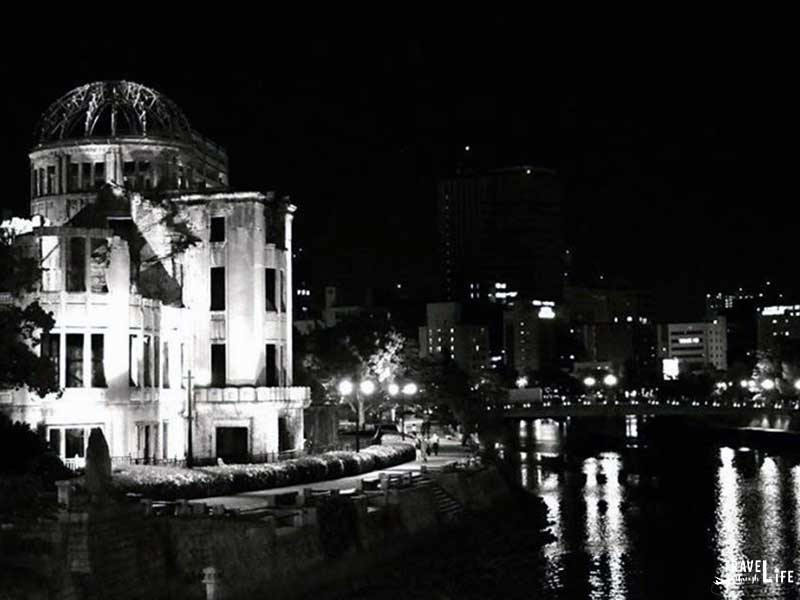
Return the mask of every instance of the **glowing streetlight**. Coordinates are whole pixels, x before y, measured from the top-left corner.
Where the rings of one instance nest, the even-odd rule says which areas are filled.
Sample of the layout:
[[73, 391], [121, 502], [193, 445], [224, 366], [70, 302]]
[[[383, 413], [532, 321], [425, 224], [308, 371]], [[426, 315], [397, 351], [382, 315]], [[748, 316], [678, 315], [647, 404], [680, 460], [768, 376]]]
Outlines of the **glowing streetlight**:
[[[413, 382], [409, 382], [404, 384], [402, 388], [402, 393], [404, 397], [411, 397], [416, 394], [418, 390], [418, 386]], [[403, 404], [401, 412], [401, 436], [404, 441], [405, 438], [405, 405]]]
[[765, 380], [761, 382], [761, 387], [766, 391], [770, 391], [774, 389], [775, 387], [775, 382], [771, 379], [765, 379]]
[[395, 397], [400, 392], [400, 388], [398, 384], [393, 382], [389, 384], [388, 388], [388, 392], [391, 397]]
[[418, 386], [415, 383], [411, 382], [403, 385], [403, 394], [407, 396], [412, 396], [416, 394], [418, 390]]
[[746, 380], [741, 380], [740, 383], [740, 387], [745, 389], [749, 387], [749, 382]]
[[357, 415], [356, 440], [356, 451], [360, 452], [360, 435], [362, 427], [363, 401], [361, 396], [369, 396], [375, 391], [376, 387], [374, 383], [370, 380], [362, 380], [357, 387], [349, 380], [345, 379], [338, 384], [337, 388], [341, 396], [345, 397], [355, 392]]
[[584, 378], [583, 383], [586, 387], [591, 388], [595, 386], [597, 382], [595, 378], [591, 376], [586, 376], [588, 377]]
[[338, 385], [338, 390], [341, 396], [346, 396], [350, 395], [353, 391], [354, 387], [351, 381], [347, 380], [342, 380]]
[[524, 376], [522, 376], [516, 379], [516, 386], [521, 389], [521, 388], [525, 388], [528, 384], [528, 378]]
[[618, 378], [613, 374], [609, 373], [603, 378], [603, 382], [605, 386], [609, 387], [613, 387], [617, 385], [618, 383]]
[[794, 386], [795, 389], [800, 391], [800, 379], [796, 380], [795, 379]]

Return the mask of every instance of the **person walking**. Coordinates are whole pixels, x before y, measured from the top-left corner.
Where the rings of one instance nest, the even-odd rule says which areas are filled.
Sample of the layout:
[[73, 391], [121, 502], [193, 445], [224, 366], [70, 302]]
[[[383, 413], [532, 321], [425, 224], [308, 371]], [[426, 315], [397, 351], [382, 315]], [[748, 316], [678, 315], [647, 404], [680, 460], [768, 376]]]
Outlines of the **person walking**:
[[434, 456], [438, 456], [439, 449], [440, 439], [437, 433], [434, 433], [432, 437], [431, 438], [431, 444]]
[[427, 456], [430, 449], [428, 445], [428, 441], [423, 437], [418, 438], [420, 442], [420, 446], [422, 462], [427, 462]]

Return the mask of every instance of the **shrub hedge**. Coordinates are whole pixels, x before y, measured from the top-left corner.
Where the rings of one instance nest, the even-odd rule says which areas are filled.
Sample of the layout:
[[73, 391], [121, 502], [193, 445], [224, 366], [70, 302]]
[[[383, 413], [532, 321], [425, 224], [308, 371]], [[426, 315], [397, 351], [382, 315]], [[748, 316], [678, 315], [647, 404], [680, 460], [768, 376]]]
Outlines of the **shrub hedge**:
[[359, 453], [343, 451], [330, 452], [319, 455], [266, 464], [238, 464], [187, 469], [176, 467], [141, 465], [132, 465], [114, 469], [113, 485], [120, 493], [137, 493], [151, 499], [170, 500], [209, 497], [308, 483], [356, 475], [415, 460], [415, 448], [409, 444], [398, 443], [387, 445], [376, 445], [365, 448]]

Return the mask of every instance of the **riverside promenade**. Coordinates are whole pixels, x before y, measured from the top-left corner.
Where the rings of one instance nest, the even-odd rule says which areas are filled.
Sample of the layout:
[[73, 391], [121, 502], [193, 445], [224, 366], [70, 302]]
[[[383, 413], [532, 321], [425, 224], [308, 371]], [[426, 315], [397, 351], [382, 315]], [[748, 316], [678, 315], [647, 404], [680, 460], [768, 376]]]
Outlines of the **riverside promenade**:
[[[317, 490], [328, 490], [337, 489], [341, 492], [358, 488], [360, 480], [377, 478], [380, 473], [399, 474], [418, 471], [425, 465], [428, 470], [435, 471], [443, 468], [450, 464], [465, 460], [472, 456], [468, 449], [462, 446], [458, 440], [441, 438], [438, 456], [431, 455], [427, 457], [427, 462], [419, 459], [384, 469], [380, 469], [353, 476], [283, 487], [252, 491], [229, 495], [195, 499], [188, 502], [195, 504], [204, 504], [208, 506], [223, 505], [226, 509], [251, 510], [269, 507], [272, 503], [271, 497], [295, 492], [300, 494], [305, 489], [310, 488]], [[413, 437], [405, 440], [413, 442]]]

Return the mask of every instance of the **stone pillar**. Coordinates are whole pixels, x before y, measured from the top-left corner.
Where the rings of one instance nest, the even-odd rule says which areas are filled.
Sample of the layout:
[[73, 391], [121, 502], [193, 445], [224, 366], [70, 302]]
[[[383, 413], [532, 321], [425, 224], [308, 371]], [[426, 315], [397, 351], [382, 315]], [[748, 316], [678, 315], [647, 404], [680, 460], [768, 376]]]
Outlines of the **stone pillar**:
[[105, 183], [110, 182], [115, 180], [116, 170], [116, 154], [112, 151], [106, 153], [105, 158]]
[[64, 194], [69, 192], [68, 185], [68, 175], [69, 171], [70, 159], [69, 155], [65, 154], [61, 158], [61, 193]]
[[293, 204], [287, 204], [285, 211], [285, 288], [284, 292], [286, 296], [285, 300], [286, 312], [284, 316], [286, 327], [286, 350], [285, 354], [286, 376], [286, 380], [285, 385], [290, 388], [293, 384], [293, 287], [292, 264], [293, 260], [292, 239], [292, 226], [293, 214], [296, 208]]
[[[62, 389], [66, 387], [66, 329], [62, 326], [60, 327], [59, 344], [59, 385]], [[62, 272], [65, 275], [62, 277], [61, 294], [61, 314], [66, 315], [66, 294], [65, 290], [66, 272], [62, 267]], [[63, 255], [67, 253], [62, 253], [62, 265], [64, 260]], [[62, 434], [62, 443], [65, 436]]]
[[124, 173], [123, 175], [124, 167], [124, 159], [122, 150], [121, 148], [116, 151], [116, 170], [114, 179], [119, 185], [123, 185], [124, 181]]

